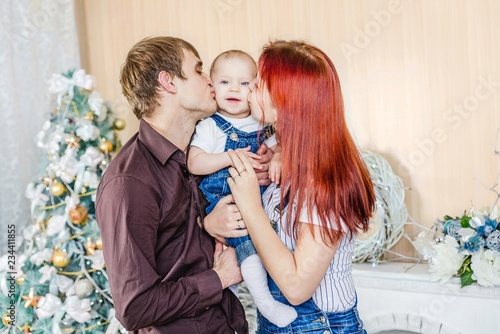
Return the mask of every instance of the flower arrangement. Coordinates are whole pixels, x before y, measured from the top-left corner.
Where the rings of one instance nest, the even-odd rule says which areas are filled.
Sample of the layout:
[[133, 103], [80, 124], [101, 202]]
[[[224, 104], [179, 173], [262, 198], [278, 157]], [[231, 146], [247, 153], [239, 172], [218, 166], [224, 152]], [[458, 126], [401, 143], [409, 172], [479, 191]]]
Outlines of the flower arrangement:
[[429, 261], [431, 279], [443, 283], [455, 276], [460, 277], [462, 287], [476, 283], [482, 286], [493, 286], [500, 285], [500, 219], [498, 207], [494, 206], [491, 210], [472, 210], [468, 213], [466, 212], [460, 217], [454, 217], [447, 216], [436, 222], [436, 229], [444, 235], [436, 239], [437, 243], [432, 246], [433, 252]]

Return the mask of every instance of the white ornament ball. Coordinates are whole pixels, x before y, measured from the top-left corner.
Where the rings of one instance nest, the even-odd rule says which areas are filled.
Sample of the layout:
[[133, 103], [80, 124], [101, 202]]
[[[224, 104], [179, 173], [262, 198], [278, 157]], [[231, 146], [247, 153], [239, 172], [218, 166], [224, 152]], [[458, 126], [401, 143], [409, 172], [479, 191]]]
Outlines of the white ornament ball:
[[74, 290], [76, 294], [79, 298], [85, 298], [91, 295], [94, 290], [94, 285], [88, 279], [84, 278], [79, 280], [75, 283], [75, 286]]

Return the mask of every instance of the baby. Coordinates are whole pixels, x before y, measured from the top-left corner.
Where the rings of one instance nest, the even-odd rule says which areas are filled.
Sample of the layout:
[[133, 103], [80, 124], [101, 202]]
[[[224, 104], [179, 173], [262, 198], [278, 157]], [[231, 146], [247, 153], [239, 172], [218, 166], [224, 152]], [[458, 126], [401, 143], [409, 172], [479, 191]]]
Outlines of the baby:
[[[265, 143], [275, 153], [270, 163], [270, 179], [278, 184], [281, 170], [279, 148], [270, 126], [263, 127], [260, 121], [252, 117], [247, 98], [250, 92], [249, 85], [256, 77], [257, 73], [256, 64], [252, 57], [243, 51], [231, 50], [221, 53], [213, 62], [210, 70], [210, 74], [216, 94], [218, 110], [214, 115], [199, 122], [189, 150], [188, 159], [188, 167], [193, 174], [200, 175], [207, 175], [200, 186], [210, 204], [206, 209], [207, 213], [211, 212], [220, 199], [231, 193], [226, 180], [229, 176], [228, 169], [231, 165], [231, 160], [226, 152], [230, 149], [237, 149], [244, 150], [255, 168], [260, 168], [259, 160], [260, 156], [255, 153], [261, 144]], [[228, 238], [226, 243], [235, 248], [242, 274], [259, 312], [270, 321], [280, 327], [286, 326], [296, 318], [297, 314], [294, 308], [276, 301], [270, 293], [267, 284], [267, 273], [251, 241], [249, 236], [235, 238]], [[261, 187], [261, 194], [266, 188]]]

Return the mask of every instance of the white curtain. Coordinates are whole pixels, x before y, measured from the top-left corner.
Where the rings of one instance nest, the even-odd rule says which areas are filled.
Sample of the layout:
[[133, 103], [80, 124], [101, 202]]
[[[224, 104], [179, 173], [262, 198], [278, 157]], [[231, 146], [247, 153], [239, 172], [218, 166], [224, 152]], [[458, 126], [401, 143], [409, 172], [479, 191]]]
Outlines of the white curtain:
[[[1, 255], [7, 250], [7, 226], [14, 224], [18, 235], [22, 232], [23, 227], [30, 223], [30, 204], [24, 195], [27, 184], [36, 177], [41, 176], [44, 166], [43, 158], [35, 143], [35, 136], [41, 130], [43, 122], [47, 120], [53, 107], [52, 99], [48, 92], [48, 80], [53, 73], [79, 67], [80, 61], [73, 0], [0, 0], [0, 112], [2, 116], [0, 123], [0, 247]], [[18, 243], [22, 240], [17, 236]]]

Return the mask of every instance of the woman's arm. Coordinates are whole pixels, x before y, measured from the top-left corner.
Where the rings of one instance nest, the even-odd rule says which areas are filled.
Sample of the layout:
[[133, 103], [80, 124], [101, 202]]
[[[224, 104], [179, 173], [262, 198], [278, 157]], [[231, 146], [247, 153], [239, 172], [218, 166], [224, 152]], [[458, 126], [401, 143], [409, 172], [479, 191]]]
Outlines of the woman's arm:
[[324, 243], [320, 235], [320, 227], [303, 223], [300, 225], [295, 252], [289, 251], [269, 223], [269, 219], [262, 207], [257, 180], [254, 172], [245, 156], [240, 152], [233, 151], [229, 153], [235, 167], [230, 169], [231, 178], [227, 180], [233, 194], [233, 198], [239, 209], [252, 240], [267, 270], [287, 299], [292, 304], [297, 305], [309, 299], [317, 288], [324, 276], [335, 254], [339, 243], [329, 246]]

